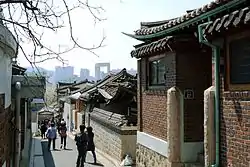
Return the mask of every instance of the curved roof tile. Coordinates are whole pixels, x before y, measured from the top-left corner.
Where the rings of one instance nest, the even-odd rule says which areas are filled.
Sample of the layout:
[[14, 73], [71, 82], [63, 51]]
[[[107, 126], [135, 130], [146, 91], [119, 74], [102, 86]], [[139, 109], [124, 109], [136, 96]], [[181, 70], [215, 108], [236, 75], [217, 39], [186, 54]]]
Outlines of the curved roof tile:
[[163, 38], [159, 40], [146, 45], [144, 45], [132, 51], [131, 54], [132, 57], [138, 58], [157, 52], [161, 52], [167, 49], [168, 47], [168, 43], [173, 40], [173, 37], [172, 36], [168, 36], [168, 37]]
[[[140, 29], [135, 31], [135, 35], [141, 35], [141, 36], [145, 35], [154, 34], [167, 29], [175, 26], [179, 24], [187, 21], [196, 17], [200, 16], [200, 15], [212, 10], [229, 2], [233, 0], [215, 0], [201, 7], [186, 13], [186, 14], [183, 15], [174, 19], [164, 21], [160, 22], [160, 21], [157, 23], [158, 22], [141, 23], [142, 26], [147, 26], [149, 27], [144, 27]], [[157, 24], [161, 24], [159, 23], [163, 23], [161, 25], [157, 25]], [[154, 24], [158, 26], [151, 26]]]
[[240, 25], [238, 24], [248, 24], [250, 21], [250, 7], [245, 7], [245, 8], [237, 10], [220, 18], [218, 18], [214, 21], [210, 23], [210, 24], [206, 26], [204, 33], [204, 35], [211, 35], [215, 32], [220, 32], [220, 31], [229, 29], [229, 27], [236, 27]]

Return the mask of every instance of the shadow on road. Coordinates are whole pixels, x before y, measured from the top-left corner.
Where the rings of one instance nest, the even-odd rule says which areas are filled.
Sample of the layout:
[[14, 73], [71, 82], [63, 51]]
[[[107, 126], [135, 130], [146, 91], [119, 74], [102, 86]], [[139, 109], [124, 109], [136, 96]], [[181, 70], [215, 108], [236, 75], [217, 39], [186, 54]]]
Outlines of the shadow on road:
[[100, 163], [87, 163], [95, 166], [100, 166], [104, 167], [105, 166]]
[[[44, 158], [45, 167], [56, 167], [55, 164], [53, 157], [50, 150], [49, 152], [48, 150], [48, 146], [47, 148], [48, 144], [48, 141], [41, 141], [42, 147]], [[61, 151], [57, 149], [55, 150], [53, 151]]]
[[64, 150], [68, 151], [72, 151], [74, 150], [70, 148], [66, 148]]

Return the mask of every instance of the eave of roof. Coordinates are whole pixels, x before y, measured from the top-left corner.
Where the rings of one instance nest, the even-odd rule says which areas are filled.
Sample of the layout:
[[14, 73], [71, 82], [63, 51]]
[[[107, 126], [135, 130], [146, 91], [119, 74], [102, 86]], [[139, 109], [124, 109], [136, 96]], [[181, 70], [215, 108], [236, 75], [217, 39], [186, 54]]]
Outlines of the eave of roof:
[[131, 52], [131, 57], [139, 58], [158, 52], [156, 53], [162, 52], [168, 49], [171, 51], [172, 51], [170, 45], [169, 47], [169, 42], [173, 40], [173, 37], [171, 36], [167, 37], [166, 37], [157, 41], [153, 42], [149, 44], [147, 44], [138, 48], [137, 48]]
[[227, 10], [235, 6], [243, 3], [247, 1], [248, 0], [215, 0], [206, 5], [195, 10], [191, 12], [177, 18], [165, 24], [158, 26], [150, 28], [145, 28], [137, 30], [134, 35], [126, 33], [122, 33], [124, 34], [135, 39], [143, 41], [148, 40], [154, 38], [165, 36], [180, 29], [183, 29], [196, 23], [201, 22], [205, 20], [210, 18], [212, 16]]
[[25, 72], [27, 69], [23, 67], [19, 66], [16, 64], [12, 64], [12, 68], [16, 69], [22, 72]]
[[249, 7], [245, 7], [245, 8], [237, 10], [220, 18], [218, 18], [214, 21], [207, 25], [203, 33], [204, 33], [205, 36], [210, 35], [214, 34], [213, 33], [222, 31], [230, 29], [228, 28], [231, 27], [236, 27], [242, 23], [243, 24], [249, 24], [250, 20], [250, 9]]

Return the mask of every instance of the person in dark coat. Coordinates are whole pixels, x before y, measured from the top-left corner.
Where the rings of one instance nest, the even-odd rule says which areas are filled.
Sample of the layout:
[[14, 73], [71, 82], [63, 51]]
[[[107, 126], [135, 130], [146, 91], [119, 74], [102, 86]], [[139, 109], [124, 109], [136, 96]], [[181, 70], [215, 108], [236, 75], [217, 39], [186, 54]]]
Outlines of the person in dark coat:
[[78, 133], [75, 137], [75, 139], [77, 147], [78, 152], [77, 163], [76, 162], [77, 166], [78, 167], [84, 167], [84, 163], [86, 159], [87, 147], [88, 138], [86, 133], [85, 132], [85, 125], [80, 125], [80, 133]]
[[91, 151], [94, 159], [94, 164], [96, 164], [97, 163], [95, 149], [94, 139], [94, 135], [92, 127], [87, 127], [87, 134], [88, 138], [87, 151]]
[[43, 139], [45, 139], [46, 138], [45, 133], [47, 130], [47, 129], [46, 125], [44, 121], [42, 121], [40, 129], [41, 133], [42, 140]]

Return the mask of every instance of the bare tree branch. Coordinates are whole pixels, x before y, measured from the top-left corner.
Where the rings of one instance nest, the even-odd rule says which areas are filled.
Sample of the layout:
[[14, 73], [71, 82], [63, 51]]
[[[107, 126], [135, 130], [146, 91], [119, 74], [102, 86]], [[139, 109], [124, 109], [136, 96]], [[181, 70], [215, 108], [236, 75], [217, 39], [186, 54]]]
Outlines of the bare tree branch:
[[[0, 0], [0, 4], [4, 14], [4, 17], [1, 19], [7, 27], [11, 30], [17, 41], [20, 47], [21, 52], [22, 52], [31, 65], [35, 66], [38, 62], [39, 63], [43, 62], [47, 60], [55, 59], [63, 63], [67, 61], [60, 56], [64, 54], [72, 51], [75, 49], [81, 49], [87, 51], [96, 56], [98, 56], [96, 52], [97, 49], [103, 47], [104, 45], [105, 36], [103, 36], [98, 45], [91, 47], [87, 47], [79, 43], [73, 32], [72, 12], [79, 9], [82, 10], [87, 10], [93, 17], [94, 22], [100, 22], [106, 19], [101, 17], [104, 10], [101, 6], [94, 6], [90, 5], [88, 0], [75, 0], [75, 2], [71, 0]], [[70, 38], [68, 42], [68, 48], [63, 50], [54, 48], [50, 46], [44, 39], [44, 35], [48, 30], [55, 33], [62, 28], [68, 28], [69, 32]], [[29, 43], [29, 46], [33, 48], [33, 53], [27, 55], [28, 52], [22, 46], [22, 44], [26, 44]], [[60, 48], [60, 43], [58, 43], [59, 48]]]

